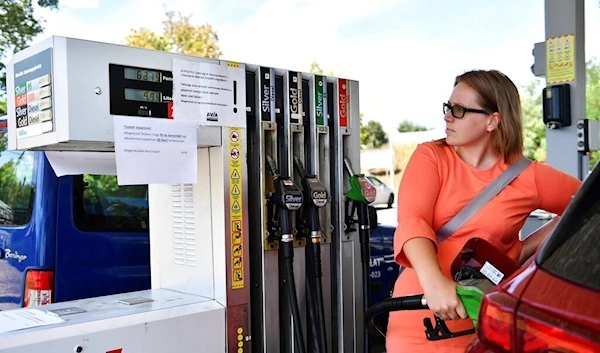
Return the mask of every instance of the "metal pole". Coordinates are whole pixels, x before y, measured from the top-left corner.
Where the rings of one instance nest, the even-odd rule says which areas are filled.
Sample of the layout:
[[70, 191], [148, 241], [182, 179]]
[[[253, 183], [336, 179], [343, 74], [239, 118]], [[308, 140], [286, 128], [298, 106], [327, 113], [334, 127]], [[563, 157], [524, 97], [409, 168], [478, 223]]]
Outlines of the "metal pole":
[[[586, 73], [585, 50], [585, 29], [584, 0], [545, 0], [545, 34], [546, 40], [552, 38], [570, 34], [574, 34], [574, 63], [575, 71], [574, 80], [566, 82], [571, 85], [571, 126], [555, 129], [546, 129], [547, 149], [547, 163], [552, 166], [580, 179], [586, 175], [589, 168], [587, 155], [580, 154], [577, 150], [577, 120], [586, 118]], [[546, 80], [549, 74], [546, 70]]]

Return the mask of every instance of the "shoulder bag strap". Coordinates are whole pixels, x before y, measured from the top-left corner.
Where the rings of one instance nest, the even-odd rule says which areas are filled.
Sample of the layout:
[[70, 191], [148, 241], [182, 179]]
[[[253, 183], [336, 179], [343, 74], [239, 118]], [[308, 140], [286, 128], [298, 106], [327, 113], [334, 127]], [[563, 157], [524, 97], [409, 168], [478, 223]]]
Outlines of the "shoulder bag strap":
[[503, 189], [509, 184], [525, 169], [529, 166], [532, 161], [526, 157], [522, 157], [514, 163], [508, 168], [464, 207], [449, 221], [436, 232], [437, 240], [438, 243], [446, 239], [453, 234], [475, 214]]

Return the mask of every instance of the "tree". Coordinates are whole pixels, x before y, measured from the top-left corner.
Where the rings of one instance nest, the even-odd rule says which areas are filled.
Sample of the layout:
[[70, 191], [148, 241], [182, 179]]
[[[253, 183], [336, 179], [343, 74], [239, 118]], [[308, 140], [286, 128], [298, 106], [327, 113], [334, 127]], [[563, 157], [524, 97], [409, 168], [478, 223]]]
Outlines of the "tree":
[[[525, 155], [530, 158], [542, 161], [546, 161], [546, 128], [543, 123], [542, 94], [541, 81], [536, 79], [529, 84], [521, 89], [521, 101], [524, 123], [524, 133]], [[595, 57], [586, 62], [586, 110], [588, 118], [596, 120], [600, 120], [600, 64]], [[590, 169], [600, 160], [600, 151], [596, 151], [590, 154]]]
[[[0, 133], [0, 157], [6, 149], [8, 145], [8, 138], [7, 134], [3, 132], [4, 133]], [[2, 185], [1, 183], [0, 185]]]
[[407, 132], [427, 131], [431, 130], [431, 129], [421, 125], [416, 124], [411, 121], [406, 120], [402, 120], [399, 124], [397, 128], [398, 132], [402, 133]]
[[[586, 62], [586, 112], [589, 119], [600, 120], [600, 64], [595, 57]], [[590, 154], [590, 169], [600, 160], [600, 151], [596, 151]]]
[[542, 109], [542, 97], [541, 80], [537, 79], [530, 82], [527, 86], [521, 87], [521, 106], [523, 118], [524, 130], [524, 150], [525, 154], [528, 158], [537, 160], [542, 162], [546, 160], [546, 127], [543, 122]]
[[[309, 72], [316, 75], [321, 75], [321, 76], [325, 75], [323, 70], [320, 66], [318, 62], [315, 61], [311, 63], [310, 71]], [[333, 71], [331, 71], [325, 76], [334, 76], [334, 75]]]
[[[32, 0], [0, 0], [0, 60], [2, 60], [8, 56], [27, 47], [28, 43], [37, 35], [43, 31], [42, 24], [43, 20], [34, 16], [34, 12]], [[6, 78], [5, 65], [0, 62], [0, 91], [4, 92], [6, 89]], [[54, 9], [58, 8], [58, 0], [37, 0], [38, 6]]]
[[5, 98], [1, 100], [0, 101], [0, 116], [5, 115], [7, 112], [7, 103]]
[[217, 59], [222, 55], [218, 42], [218, 36], [210, 24], [202, 25], [194, 25], [190, 23], [191, 15], [183, 16], [180, 12], [177, 19], [174, 11], [166, 11], [165, 15], [167, 19], [163, 21], [163, 34], [158, 34], [146, 28], [132, 29], [125, 39], [127, 45], [145, 48], [198, 56]]
[[365, 125], [362, 124], [362, 115], [361, 113], [360, 128], [360, 134], [361, 146], [364, 146], [366, 148], [378, 148], [388, 143], [388, 139], [387, 135], [383, 129], [381, 123], [371, 120]]

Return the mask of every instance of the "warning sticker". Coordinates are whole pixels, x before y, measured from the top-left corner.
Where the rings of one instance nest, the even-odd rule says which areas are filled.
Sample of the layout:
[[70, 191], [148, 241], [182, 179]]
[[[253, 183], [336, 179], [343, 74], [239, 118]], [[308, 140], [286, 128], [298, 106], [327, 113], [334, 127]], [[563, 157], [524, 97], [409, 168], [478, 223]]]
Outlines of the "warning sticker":
[[239, 220], [236, 220], [232, 221], [232, 232], [241, 232], [241, 221]]
[[241, 154], [241, 140], [242, 136], [239, 128], [229, 128], [229, 173], [230, 177], [229, 184], [229, 200], [231, 232], [231, 260], [230, 267], [232, 272], [231, 285], [232, 289], [239, 289], [244, 288], [244, 276], [243, 251], [245, 247], [243, 243], [243, 231], [242, 227], [243, 221], [242, 198], [239, 196], [243, 194], [243, 186], [241, 182], [242, 169], [242, 165], [239, 161]]
[[572, 34], [546, 39], [546, 51], [547, 65], [546, 78], [548, 84], [571, 81], [575, 80], [575, 66], [574, 35]]

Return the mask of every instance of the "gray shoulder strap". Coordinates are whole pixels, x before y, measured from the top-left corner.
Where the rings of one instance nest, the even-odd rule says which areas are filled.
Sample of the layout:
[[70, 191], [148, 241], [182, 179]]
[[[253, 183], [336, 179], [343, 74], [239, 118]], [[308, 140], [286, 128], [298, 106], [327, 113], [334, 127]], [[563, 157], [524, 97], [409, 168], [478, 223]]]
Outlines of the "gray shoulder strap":
[[532, 161], [525, 157], [523, 157], [514, 163], [490, 184], [477, 195], [465, 206], [449, 221], [437, 231], [436, 235], [438, 243], [446, 239], [453, 234], [475, 214], [503, 189], [509, 184], [525, 169], [529, 166]]

